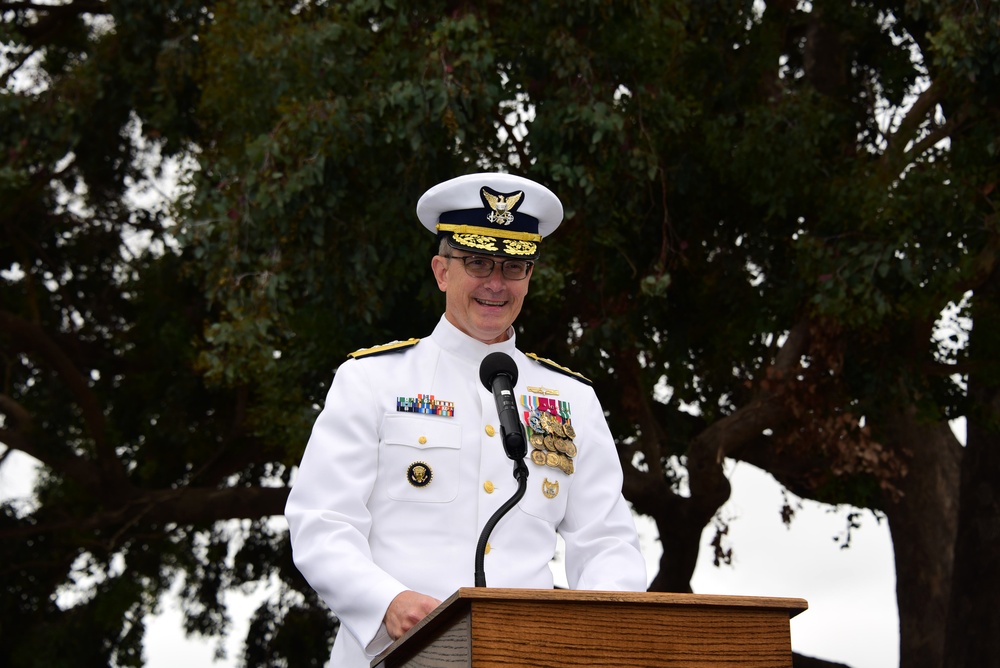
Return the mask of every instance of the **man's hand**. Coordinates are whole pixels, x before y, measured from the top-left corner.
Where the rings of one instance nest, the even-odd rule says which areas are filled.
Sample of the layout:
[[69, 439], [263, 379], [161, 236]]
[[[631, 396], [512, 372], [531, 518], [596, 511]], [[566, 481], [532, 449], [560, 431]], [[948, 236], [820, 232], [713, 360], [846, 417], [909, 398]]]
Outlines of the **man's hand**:
[[384, 621], [390, 637], [394, 640], [399, 638], [441, 603], [438, 599], [416, 592], [407, 590], [397, 595], [390, 604], [385, 614]]

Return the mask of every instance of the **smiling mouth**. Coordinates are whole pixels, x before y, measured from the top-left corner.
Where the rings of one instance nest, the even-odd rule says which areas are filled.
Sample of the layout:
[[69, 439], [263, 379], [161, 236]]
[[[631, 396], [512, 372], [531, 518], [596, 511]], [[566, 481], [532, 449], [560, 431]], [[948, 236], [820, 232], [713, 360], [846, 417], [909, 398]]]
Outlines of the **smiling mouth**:
[[508, 302], [504, 301], [495, 301], [480, 299], [476, 298], [475, 301], [480, 304], [485, 306], [496, 307], [501, 307], [503, 306]]

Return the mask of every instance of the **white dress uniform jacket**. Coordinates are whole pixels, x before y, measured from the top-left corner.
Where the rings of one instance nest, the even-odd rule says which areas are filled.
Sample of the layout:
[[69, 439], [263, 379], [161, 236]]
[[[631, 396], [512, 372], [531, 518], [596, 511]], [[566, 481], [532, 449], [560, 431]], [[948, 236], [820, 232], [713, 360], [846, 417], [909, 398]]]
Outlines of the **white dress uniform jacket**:
[[[552, 589], [553, 577], [549, 564], [556, 550], [556, 531], [564, 538], [567, 580], [571, 589], [644, 591], [648, 582], [631, 513], [621, 493], [622, 471], [600, 402], [589, 385], [517, 351], [514, 339], [489, 346], [466, 335], [442, 318], [431, 336], [410, 346], [346, 361], [337, 371], [325, 404], [314, 427], [286, 505], [295, 565], [342, 622], [329, 663], [336, 668], [363, 668], [391, 643], [382, 620], [394, 596], [409, 589], [444, 600], [461, 587], [475, 586], [475, 551], [483, 526], [518, 488], [502, 445], [495, 399], [478, 378], [481, 360], [489, 353], [502, 350], [515, 360], [519, 375], [515, 390], [525, 420], [534, 401], [554, 407], [574, 428], [572, 468], [537, 464], [528, 456], [527, 494], [493, 529], [484, 563], [487, 586]], [[433, 396], [441, 414], [408, 412], [414, 402]]]

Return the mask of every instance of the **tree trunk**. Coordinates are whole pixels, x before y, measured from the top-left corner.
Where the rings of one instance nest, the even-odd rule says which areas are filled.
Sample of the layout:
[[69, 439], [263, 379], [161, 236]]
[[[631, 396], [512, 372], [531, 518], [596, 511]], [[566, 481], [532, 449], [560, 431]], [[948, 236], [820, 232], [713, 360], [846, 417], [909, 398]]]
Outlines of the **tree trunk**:
[[947, 424], [925, 424], [917, 421], [914, 408], [890, 419], [886, 425], [891, 447], [904, 456], [909, 470], [897, 484], [903, 495], [887, 502], [885, 507], [893, 542], [897, 582], [896, 586], [900, 631], [900, 668], [941, 668], [944, 653], [945, 627], [950, 594], [954, 543], [957, 529], [958, 499], [962, 447]]
[[946, 654], [944, 664], [947, 668], [959, 668], [1000, 664], [1000, 615], [996, 609], [1000, 598], [1000, 458], [1000, 345], [994, 341], [990, 347], [990, 336], [977, 337], [977, 332], [991, 333], [1000, 330], [1000, 272], [995, 272], [983, 290], [977, 290], [973, 299], [974, 327], [970, 337], [970, 354], [974, 362], [982, 364], [981, 370], [969, 376], [969, 394], [971, 405], [967, 421], [967, 443], [962, 464], [960, 505], [951, 601], [947, 629]]

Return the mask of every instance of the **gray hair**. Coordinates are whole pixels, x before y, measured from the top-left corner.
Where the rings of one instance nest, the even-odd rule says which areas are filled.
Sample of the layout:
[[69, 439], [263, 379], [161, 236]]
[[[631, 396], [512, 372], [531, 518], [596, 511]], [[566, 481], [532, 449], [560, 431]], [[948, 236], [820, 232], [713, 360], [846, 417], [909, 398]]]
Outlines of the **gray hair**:
[[448, 242], [448, 236], [446, 235], [441, 238], [439, 245], [438, 255], [449, 255], [450, 246]]

